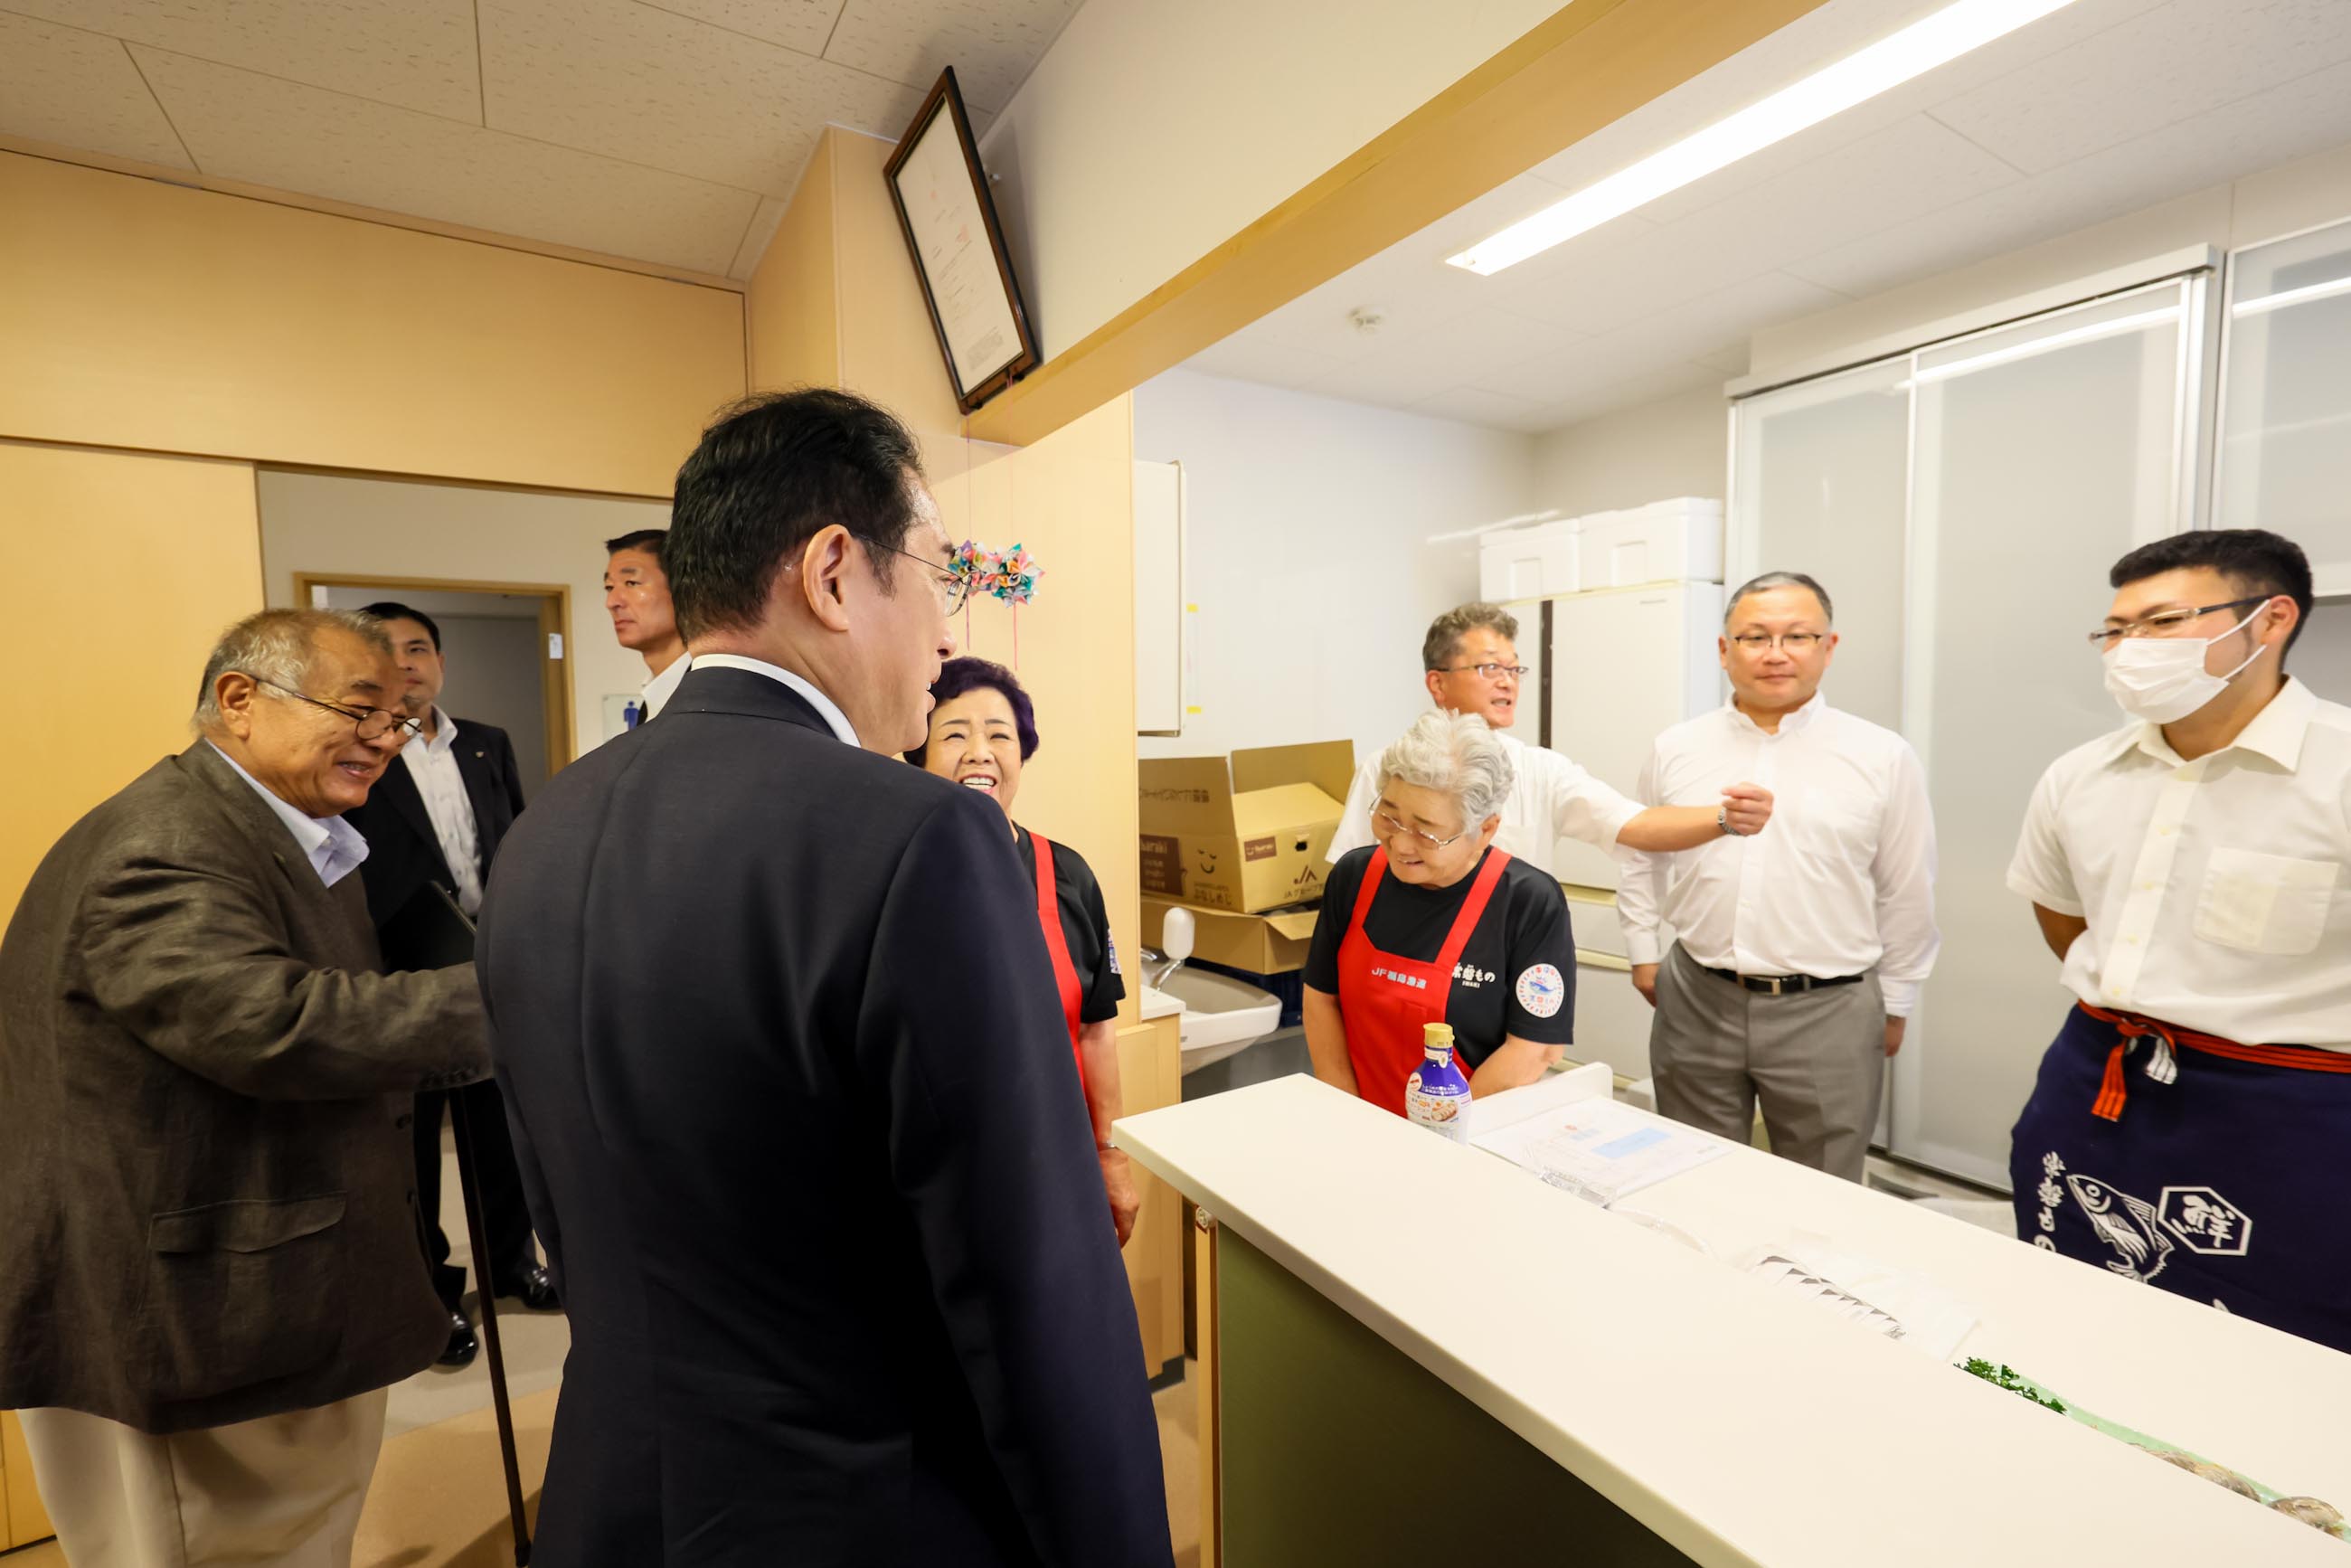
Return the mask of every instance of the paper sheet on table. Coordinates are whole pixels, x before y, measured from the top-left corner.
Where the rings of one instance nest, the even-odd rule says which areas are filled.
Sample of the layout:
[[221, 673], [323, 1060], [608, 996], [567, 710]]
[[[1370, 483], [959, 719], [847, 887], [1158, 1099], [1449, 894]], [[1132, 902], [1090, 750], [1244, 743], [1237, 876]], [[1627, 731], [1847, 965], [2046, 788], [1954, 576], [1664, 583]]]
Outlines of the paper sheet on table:
[[1805, 1299], [1855, 1325], [1885, 1335], [1940, 1361], [1949, 1362], [1978, 1322], [1976, 1312], [1923, 1276], [1837, 1249], [1818, 1237], [1799, 1234], [1749, 1252], [1739, 1262], [1752, 1275]]
[[1475, 1136], [1473, 1144], [1541, 1176], [1545, 1181], [1604, 1207], [1624, 1197], [1720, 1156], [1728, 1146], [1711, 1136], [1605, 1099], [1592, 1099], [1560, 1107]]

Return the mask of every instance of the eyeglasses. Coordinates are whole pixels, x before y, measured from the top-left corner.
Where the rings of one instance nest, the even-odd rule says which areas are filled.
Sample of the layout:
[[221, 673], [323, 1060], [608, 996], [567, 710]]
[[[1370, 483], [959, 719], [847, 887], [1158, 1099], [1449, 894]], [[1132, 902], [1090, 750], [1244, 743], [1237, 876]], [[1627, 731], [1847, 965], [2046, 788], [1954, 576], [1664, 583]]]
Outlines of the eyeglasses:
[[935, 562], [896, 547], [883, 546], [884, 549], [915, 561], [935, 575], [946, 614], [951, 616], [960, 610], [969, 596], [972, 586], [972, 580], [964, 574], [941, 566]]
[[1468, 828], [1447, 837], [1438, 837], [1411, 827], [1386, 812], [1376, 810], [1374, 814], [1374, 822], [1387, 829], [1390, 836], [1407, 836], [1420, 841], [1430, 847], [1442, 848], [1468, 835]]
[[2261, 595], [2199, 608], [2183, 608], [2160, 612], [2124, 624], [2104, 628], [2086, 634], [2091, 644], [2102, 653], [2116, 647], [2123, 638], [2175, 635], [2203, 616], [2220, 612], [2265, 604], [2277, 595]]
[[318, 699], [298, 690], [263, 677], [254, 676], [257, 684], [354, 721], [357, 738], [363, 741], [380, 739], [389, 733], [397, 733], [401, 744], [421, 732], [421, 722], [384, 709], [350, 707]]
[[1729, 641], [1750, 654], [1759, 654], [1773, 647], [1781, 648], [1792, 654], [1808, 653], [1824, 640], [1824, 633], [1793, 632], [1774, 635], [1750, 632], [1731, 637]]
[[1441, 667], [1445, 673], [1473, 672], [1490, 682], [1506, 676], [1514, 680], [1522, 679], [1530, 673], [1530, 667], [1519, 664], [1506, 664], [1496, 663], [1487, 663], [1470, 665]]

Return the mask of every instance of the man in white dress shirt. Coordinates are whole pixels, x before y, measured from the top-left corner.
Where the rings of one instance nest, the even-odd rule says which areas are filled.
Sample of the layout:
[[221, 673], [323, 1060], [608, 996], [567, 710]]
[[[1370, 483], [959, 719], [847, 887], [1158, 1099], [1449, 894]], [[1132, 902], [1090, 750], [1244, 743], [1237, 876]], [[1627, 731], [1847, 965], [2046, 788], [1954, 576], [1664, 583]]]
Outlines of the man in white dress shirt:
[[[1560, 837], [1572, 837], [1605, 850], [1620, 844], [1645, 850], [1672, 851], [1761, 831], [1772, 812], [1772, 793], [1750, 784], [1728, 781], [1717, 799], [1702, 805], [1646, 810], [1556, 751], [1525, 745], [1507, 732], [1516, 718], [1520, 682], [1527, 672], [1516, 654], [1517, 620], [1499, 605], [1473, 602], [1456, 607], [1432, 622], [1424, 643], [1425, 682], [1438, 709], [1483, 716], [1510, 756], [1514, 780], [1494, 845], [1549, 874], [1555, 874], [1555, 845]], [[1353, 850], [1374, 843], [1370, 814], [1382, 789], [1374, 755], [1359, 767], [1326, 858], [1333, 863]], [[1563, 674], [1562, 678], [1605, 678], [1597, 671]]]
[[[1729, 601], [1719, 650], [1734, 695], [1726, 706], [1664, 732], [1640, 783], [1641, 799], [1654, 803], [1711, 799], [1729, 779], [1757, 778], [1788, 800], [1769, 837], [1671, 855], [1629, 853], [1618, 903], [1636, 987], [1655, 1008], [1650, 1056], [1661, 1113], [1745, 1143], [1760, 1102], [1774, 1154], [1859, 1182], [1882, 1099], [1885, 1060], [1896, 1053], [1939, 943], [1932, 906], [1936, 841], [1921, 765], [1900, 735], [1830, 706], [1819, 689], [1837, 645], [1829, 595], [1807, 575], [1774, 571], [1739, 588]], [[1660, 916], [1678, 938], [1662, 950]]]
[[2351, 1352], [2351, 1207], [2340, 1191], [2351, 1104], [2351, 708], [2322, 699], [2283, 668], [2313, 601], [2304, 552], [2279, 535], [2242, 529], [2178, 534], [2130, 551], [2110, 571], [2116, 598], [2094, 642], [2105, 659], [2106, 687], [2131, 722], [2058, 758], [2034, 790], [2008, 883], [2029, 899], [2076, 1006], [2043, 1059], [2034, 1091], [2012, 1134], [2011, 1170], [2020, 1232], [2040, 1246]]
[[621, 644], [644, 657], [649, 677], [642, 694], [640, 722], [651, 719], [668, 701], [693, 664], [676, 623], [668, 580], [662, 559], [665, 529], [637, 529], [607, 541], [608, 564], [603, 581], [607, 610]]

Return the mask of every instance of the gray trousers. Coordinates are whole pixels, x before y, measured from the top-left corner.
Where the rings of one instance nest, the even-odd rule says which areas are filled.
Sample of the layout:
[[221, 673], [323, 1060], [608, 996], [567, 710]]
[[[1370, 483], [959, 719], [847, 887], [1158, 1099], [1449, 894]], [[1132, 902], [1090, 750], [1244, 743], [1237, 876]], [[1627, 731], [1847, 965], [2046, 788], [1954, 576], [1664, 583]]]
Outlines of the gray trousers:
[[1659, 965], [1650, 1051], [1657, 1107], [1661, 1114], [1743, 1144], [1749, 1143], [1759, 1100], [1773, 1154], [1858, 1183], [1880, 1109], [1885, 1074], [1883, 994], [1874, 970], [1856, 983], [1776, 996], [1759, 994], [1707, 971], [1676, 944]]

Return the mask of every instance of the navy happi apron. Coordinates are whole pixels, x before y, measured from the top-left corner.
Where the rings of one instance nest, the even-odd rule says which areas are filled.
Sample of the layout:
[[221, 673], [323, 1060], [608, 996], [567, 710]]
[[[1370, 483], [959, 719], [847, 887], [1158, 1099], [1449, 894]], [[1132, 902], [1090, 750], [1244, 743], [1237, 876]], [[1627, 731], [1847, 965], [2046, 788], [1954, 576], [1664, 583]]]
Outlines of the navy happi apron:
[[2035, 1245], [2351, 1353], [2351, 1056], [2297, 1046], [2242, 1046], [2144, 1019], [2075, 1008], [2043, 1059], [2034, 1091], [2012, 1133], [2011, 1169], [2020, 1235]]

